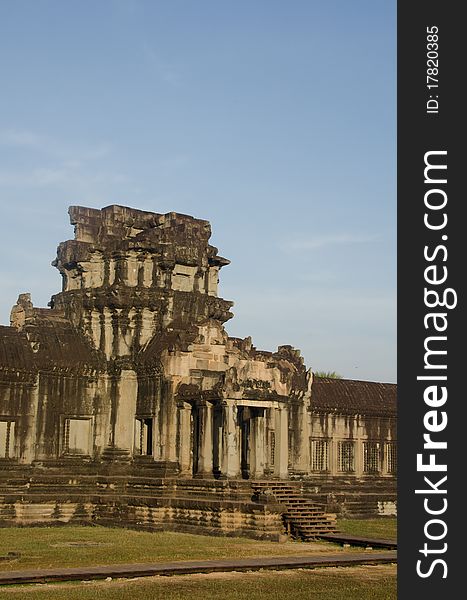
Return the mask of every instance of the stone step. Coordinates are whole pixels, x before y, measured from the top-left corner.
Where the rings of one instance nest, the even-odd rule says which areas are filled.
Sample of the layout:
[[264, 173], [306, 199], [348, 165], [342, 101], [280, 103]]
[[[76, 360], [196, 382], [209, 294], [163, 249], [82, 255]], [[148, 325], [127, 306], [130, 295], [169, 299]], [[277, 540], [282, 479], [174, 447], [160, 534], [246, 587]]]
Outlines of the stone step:
[[323, 512], [314, 512], [303, 510], [299, 511], [290, 512], [292, 511], [286, 511], [286, 514], [291, 518], [295, 518], [305, 516], [311, 518], [322, 518], [323, 516]]
[[322, 536], [334, 533], [335, 532], [326, 528], [316, 528], [308, 531], [301, 529], [300, 530], [294, 529], [292, 533], [293, 536], [301, 538], [303, 540], [316, 539]]
[[324, 511], [309, 511], [309, 510], [305, 508], [301, 508], [301, 509], [290, 510], [288, 509], [284, 512], [289, 515], [291, 516], [289, 517], [297, 517], [303, 515], [309, 516], [312, 517], [322, 517], [325, 515]]
[[264, 485], [266, 486], [252, 486], [252, 487], [255, 491], [268, 490], [272, 491], [273, 492], [281, 493], [296, 494], [301, 495], [301, 492], [299, 488], [287, 488], [274, 486], [270, 486]]
[[333, 520], [323, 514], [324, 515], [313, 515], [291, 516], [286, 513], [285, 516], [289, 522], [320, 522], [320, 523], [324, 522], [329, 523], [333, 522]]
[[309, 518], [312, 519], [330, 519], [330, 517], [324, 513], [323, 512], [317, 513], [310, 513], [306, 511], [291, 513], [287, 511], [284, 513], [291, 519]]
[[301, 501], [305, 501], [305, 499], [299, 494], [279, 494], [272, 492], [272, 494], [278, 498], [280, 498], [292, 501], [296, 500]]
[[287, 519], [286, 521], [291, 524], [298, 527], [303, 527], [314, 526], [312, 527], [320, 526], [333, 527], [332, 523], [318, 519], [311, 519], [295, 520], [291, 520]]
[[305, 510], [303, 509], [309, 510], [312, 512], [323, 512], [323, 509], [319, 507], [312, 505], [308, 505], [304, 504], [302, 505], [296, 504], [292, 504], [287, 507], [289, 511], [296, 512], [294, 511], [301, 510]]
[[322, 506], [303, 497], [300, 489], [285, 482], [266, 482], [252, 482], [252, 488], [255, 493], [260, 493], [269, 492], [279, 503], [283, 504], [286, 509], [284, 516], [284, 520], [289, 531], [296, 537], [306, 540], [316, 539], [323, 534], [335, 532], [335, 521], [325, 513]]
[[326, 527], [317, 527], [315, 528], [307, 528], [309, 529], [301, 528], [295, 529], [293, 530], [295, 534], [303, 539], [308, 538], [314, 537], [315, 538], [322, 535], [334, 533], [333, 529]]
[[332, 528], [323, 526], [321, 527], [318, 526], [314, 527], [300, 527], [299, 530], [299, 534], [303, 536], [308, 536], [326, 533], [333, 533], [333, 532]]
[[286, 512], [291, 515], [309, 514], [310, 515], [322, 515], [324, 510], [310, 509], [307, 507], [296, 507], [290, 508], [292, 507], [287, 507], [287, 511]]

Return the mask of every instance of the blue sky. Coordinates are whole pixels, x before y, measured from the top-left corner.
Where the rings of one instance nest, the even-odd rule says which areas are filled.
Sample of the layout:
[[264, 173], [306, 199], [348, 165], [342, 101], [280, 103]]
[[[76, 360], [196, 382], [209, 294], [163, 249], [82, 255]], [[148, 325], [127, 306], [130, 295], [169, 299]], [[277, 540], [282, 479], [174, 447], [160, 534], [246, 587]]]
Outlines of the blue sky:
[[20, 292], [31, 291], [36, 306], [44, 306], [61, 285], [59, 273], [50, 265], [58, 243], [73, 236], [66, 209], [72, 204], [100, 207], [116, 203], [158, 212], [178, 211], [211, 221], [213, 232], [212, 243], [233, 263], [221, 271], [220, 295], [235, 302], [235, 318], [226, 324], [230, 335], [251, 336], [256, 347], [270, 350], [285, 342], [301, 349], [308, 366], [315, 370], [335, 370], [349, 378], [396, 381], [396, 139], [395, 122], [396, 4], [388, 0], [327, 1], [299, 0], [110, 0], [71, 2], [56, 0], [19, 0], [0, 3], [0, 68], [2, 75], [0, 102], [0, 323], [8, 324], [10, 309]]

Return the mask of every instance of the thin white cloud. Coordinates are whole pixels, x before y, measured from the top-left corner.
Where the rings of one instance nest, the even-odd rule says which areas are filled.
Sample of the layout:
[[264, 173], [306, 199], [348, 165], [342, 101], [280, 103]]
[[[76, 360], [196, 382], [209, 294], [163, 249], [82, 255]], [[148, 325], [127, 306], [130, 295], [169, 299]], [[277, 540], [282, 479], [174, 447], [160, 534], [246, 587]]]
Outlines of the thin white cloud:
[[23, 130], [5, 130], [0, 132], [0, 145], [9, 147], [28, 148], [41, 148], [45, 140], [35, 132]]
[[287, 241], [281, 244], [282, 250], [289, 251], [310, 250], [319, 249], [330, 246], [359, 244], [370, 243], [379, 240], [381, 236], [374, 234], [370, 234], [339, 233], [333, 234], [320, 235], [309, 238], [300, 238]]
[[71, 162], [92, 161], [99, 160], [108, 156], [113, 150], [112, 144], [107, 141], [98, 141], [92, 144], [81, 144], [52, 138], [31, 130], [17, 129], [0, 130], [0, 145], [9, 148], [14, 148], [26, 150], [34, 150], [40, 155], [52, 157], [59, 160]]
[[24, 188], [56, 186], [74, 186], [78, 187], [87, 186], [91, 184], [108, 184], [106, 185], [127, 183], [130, 179], [122, 174], [110, 172], [87, 172], [80, 169], [80, 163], [68, 162], [56, 167], [40, 167], [32, 169], [28, 171], [0, 171], [0, 187]]
[[108, 141], [99, 141], [83, 143], [45, 136], [35, 131], [17, 128], [5, 130], [0, 130], [0, 148], [14, 149], [23, 154], [29, 153], [27, 160], [22, 161], [22, 168], [5, 168], [0, 171], [0, 187], [19, 188], [32, 188], [57, 187], [64, 189], [74, 187], [78, 191], [92, 187], [96, 184], [112, 185], [125, 183], [130, 180], [125, 175], [108, 170], [101, 163], [113, 150], [113, 146]]

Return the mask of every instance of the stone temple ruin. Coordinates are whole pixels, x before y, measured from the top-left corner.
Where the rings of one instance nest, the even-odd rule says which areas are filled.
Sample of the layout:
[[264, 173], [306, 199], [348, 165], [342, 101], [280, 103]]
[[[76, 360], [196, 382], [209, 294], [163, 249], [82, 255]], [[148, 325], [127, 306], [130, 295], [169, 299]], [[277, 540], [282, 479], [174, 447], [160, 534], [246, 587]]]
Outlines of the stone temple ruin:
[[100, 210], [74, 206], [68, 209], [76, 238], [59, 244], [55, 265], [62, 275], [63, 291], [53, 296], [48, 308], [34, 308], [29, 294], [21, 294], [11, 312], [11, 324], [0, 328], [0, 525], [74, 521], [108, 523], [151, 529], [172, 529], [280, 539], [287, 531], [305, 539], [333, 529], [331, 513], [354, 515], [393, 514], [395, 509], [396, 431], [396, 385], [314, 377], [298, 351], [285, 344], [272, 353], [255, 349], [250, 339], [230, 338], [224, 328], [233, 303], [217, 296], [219, 270], [228, 263], [209, 242], [211, 232], [209, 222], [177, 213], [159, 214], [113, 205]]

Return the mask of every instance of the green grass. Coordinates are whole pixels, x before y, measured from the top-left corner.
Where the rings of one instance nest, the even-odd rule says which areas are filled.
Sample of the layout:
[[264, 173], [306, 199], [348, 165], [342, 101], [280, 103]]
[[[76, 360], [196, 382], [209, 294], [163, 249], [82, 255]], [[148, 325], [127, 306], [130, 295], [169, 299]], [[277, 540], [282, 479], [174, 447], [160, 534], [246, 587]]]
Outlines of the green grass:
[[373, 519], [341, 519], [337, 521], [337, 527], [340, 532], [366, 537], [393, 540], [397, 539], [397, 518], [387, 517], [389, 518]]
[[283, 555], [303, 555], [308, 553], [341, 551], [341, 547], [325, 542], [308, 543], [289, 541], [281, 543], [238, 538], [217, 537], [167, 532], [146, 532], [115, 528], [75, 526], [41, 527], [5, 528], [0, 531], [0, 556], [5, 556], [9, 552], [16, 552], [21, 555], [16, 560], [0, 561], [0, 570], [18, 570], [32, 568], [77, 567], [81, 566], [125, 563], [177, 561], [184, 560]]
[[296, 600], [396, 600], [396, 567], [392, 565], [382, 565], [310, 570], [266, 571], [251, 573], [218, 573], [171, 577], [157, 577], [107, 582], [95, 582], [47, 585], [38, 585], [4, 588], [0, 591], [0, 598], [7, 600], [85, 600], [135, 600], [139, 599], [150, 600], [212, 600], [221, 598], [225, 600], [281, 600], [289, 598]]
[[[158, 577], [124, 580], [47, 584], [24, 586], [5, 586], [0, 589], [0, 597], [13, 600], [63, 600], [93, 600], [97, 597], [103, 600], [159, 599], [170, 600], [207, 600], [221, 597], [226, 600], [277, 600], [290, 597], [296, 600], [396, 600], [396, 570], [394, 565], [382, 565], [308, 570], [263, 571], [252, 573], [218, 573], [170, 577]], [[144, 532], [100, 527], [64, 526], [65, 527], [11, 528], [2, 529], [0, 537], [0, 557], [10, 552], [20, 552], [20, 557], [11, 561], [0, 561], [0, 570], [18, 570], [30, 568], [46, 568], [141, 562], [155, 562], [183, 560], [284, 555], [304, 555], [308, 553], [346, 551], [338, 546], [324, 542], [308, 543], [290, 541], [279, 543], [238, 538], [225, 538], [167, 532]], [[395, 537], [396, 519], [376, 520], [339, 520], [339, 530], [370, 537]]]

